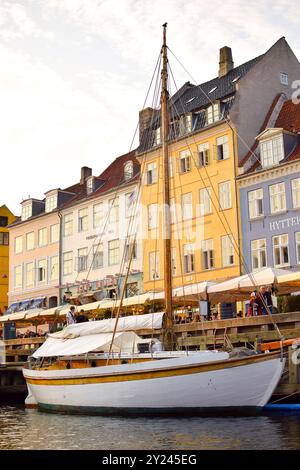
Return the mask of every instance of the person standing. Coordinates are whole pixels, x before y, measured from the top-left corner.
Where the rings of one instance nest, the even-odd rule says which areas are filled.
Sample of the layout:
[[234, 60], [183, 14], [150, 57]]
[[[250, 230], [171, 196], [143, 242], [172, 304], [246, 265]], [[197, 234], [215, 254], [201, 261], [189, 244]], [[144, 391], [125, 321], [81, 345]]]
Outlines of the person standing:
[[67, 324], [68, 325], [70, 325], [76, 323], [75, 314], [75, 307], [73, 306], [71, 306], [69, 311], [66, 316]]
[[271, 293], [270, 288], [266, 288], [265, 286], [262, 286], [260, 290], [260, 293], [263, 299], [262, 306], [262, 315], [266, 315], [269, 313], [271, 313], [272, 315], [273, 307], [272, 297]]

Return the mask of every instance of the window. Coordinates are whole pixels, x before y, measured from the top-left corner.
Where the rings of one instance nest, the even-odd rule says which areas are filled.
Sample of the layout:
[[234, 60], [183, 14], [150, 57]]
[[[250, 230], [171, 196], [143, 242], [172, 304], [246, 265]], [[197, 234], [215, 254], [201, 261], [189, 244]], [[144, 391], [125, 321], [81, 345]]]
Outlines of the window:
[[119, 198], [117, 197], [115, 198], [110, 200], [109, 203], [109, 223], [117, 223], [119, 220]]
[[31, 262], [26, 264], [26, 287], [32, 287], [34, 286], [35, 278], [34, 273], [35, 275], [35, 269], [34, 262]]
[[225, 210], [231, 208], [232, 206], [231, 188], [230, 181], [228, 181], [219, 184], [219, 194], [220, 210]]
[[58, 256], [54, 256], [50, 258], [50, 279], [51, 281], [55, 281], [58, 280], [59, 276], [59, 258]]
[[46, 246], [47, 244], [47, 228], [43, 228], [38, 230], [38, 245], [39, 247]]
[[263, 188], [261, 188], [248, 192], [248, 197], [249, 215], [250, 219], [253, 219], [259, 217], [263, 215]]
[[170, 201], [170, 223], [173, 224], [177, 222], [178, 216], [176, 212], [176, 205], [175, 198], [171, 198]]
[[87, 194], [91, 194], [94, 191], [95, 181], [93, 176], [92, 176], [87, 179], [86, 184]]
[[270, 202], [270, 206], [271, 212], [272, 214], [286, 210], [286, 206], [285, 187], [285, 183], [280, 183], [273, 185], [269, 186]]
[[104, 256], [103, 251], [103, 243], [99, 243], [99, 244], [93, 246], [93, 260], [92, 265], [93, 269], [98, 269], [103, 267], [103, 260]]
[[132, 252], [132, 259], [136, 259], [136, 245], [135, 241], [132, 243], [126, 244], [125, 247], [125, 260], [127, 263], [130, 259], [131, 255]]
[[23, 249], [23, 237], [21, 236], [19, 236], [15, 238], [15, 254], [17, 254], [22, 253]]
[[59, 240], [59, 224], [53, 224], [55, 225], [51, 225], [50, 230], [50, 242], [53, 243], [58, 242]]
[[47, 260], [45, 259], [38, 261], [38, 268], [37, 279], [40, 284], [40, 282], [44, 282], [46, 281], [47, 265]]
[[209, 165], [209, 144], [207, 141], [206, 143], [200, 144], [198, 147], [198, 158], [199, 166], [201, 167]]
[[213, 239], [202, 240], [202, 255], [203, 269], [207, 270], [210, 269], [214, 268], [214, 254], [213, 243]]
[[300, 232], [296, 232], [295, 234], [296, 248], [296, 252], [297, 264], [300, 264]]
[[157, 182], [157, 164], [156, 162], [152, 162], [147, 165], [146, 178], [146, 184], [149, 185]]
[[289, 81], [288, 83], [288, 74], [283, 72], [281, 72], [280, 75], [280, 83], [284, 85], [288, 85]]
[[173, 247], [171, 249], [171, 266], [172, 276], [176, 276], [177, 271], [176, 254], [176, 249], [177, 248]]
[[78, 211], [78, 232], [88, 231], [88, 208], [83, 208]]
[[103, 222], [104, 214], [103, 207], [103, 203], [99, 203], [93, 206], [93, 228], [98, 228], [102, 226]]
[[180, 157], [179, 161], [180, 167], [180, 171], [181, 173], [185, 173], [191, 171], [190, 155], [190, 151], [189, 150], [185, 150], [185, 151], [180, 152]]
[[172, 178], [173, 178], [174, 175], [173, 170], [173, 160], [171, 156], [169, 158], [169, 177]]
[[299, 208], [300, 206], [300, 178], [296, 178], [291, 181], [292, 191], [293, 208]]
[[158, 224], [158, 207], [157, 203], [152, 204], [148, 205], [148, 228], [149, 230], [157, 228]]
[[6, 227], [8, 224], [8, 217], [4, 216], [0, 216], [0, 227]]
[[14, 287], [17, 288], [21, 288], [22, 286], [22, 266], [20, 265], [14, 267]]
[[224, 136], [217, 138], [217, 160], [220, 161], [227, 159], [229, 159], [229, 149], [228, 136]]
[[9, 245], [9, 233], [5, 232], [0, 232], [0, 245]]
[[263, 168], [275, 165], [284, 158], [283, 140], [281, 135], [278, 137], [273, 139], [260, 142], [260, 146], [261, 162]]
[[185, 134], [190, 133], [192, 130], [192, 115], [190, 114], [186, 114], [188, 115], [183, 115], [180, 117], [179, 124], [179, 135], [181, 136]]
[[234, 264], [234, 254], [233, 239], [232, 235], [221, 236], [221, 240], [222, 260], [222, 266], [225, 267], [230, 266]]
[[71, 274], [72, 274], [73, 268], [73, 253], [74, 252], [71, 251], [63, 253], [63, 275], [65, 276]]
[[71, 236], [73, 233], [73, 213], [69, 213], [69, 214], [64, 215], [63, 220], [63, 233], [64, 237]]
[[133, 214], [134, 204], [136, 197], [136, 191], [134, 190], [125, 195], [125, 215], [127, 218], [132, 216]]
[[195, 262], [194, 245], [192, 244], [187, 244], [183, 246], [184, 269], [184, 273], [191, 273], [195, 271]]
[[48, 196], [46, 197], [45, 212], [50, 212], [56, 208], [57, 208], [57, 194], [53, 194], [55, 195]]
[[125, 163], [124, 168], [124, 177], [125, 181], [127, 181], [131, 179], [133, 175], [133, 162], [131, 161], [129, 161]]
[[157, 146], [161, 144], [161, 129], [160, 127], [156, 129], [154, 133], [154, 146]]
[[109, 241], [108, 246], [108, 257], [109, 265], [114, 265], [119, 263], [119, 240], [117, 239], [115, 240]]
[[31, 232], [26, 234], [26, 248], [27, 250], [31, 250], [35, 248], [35, 236], [34, 232]]
[[192, 193], [182, 194], [182, 214], [183, 220], [187, 220], [192, 218], [193, 214], [192, 199]]
[[26, 220], [32, 216], [32, 205], [31, 203], [23, 206], [22, 207], [22, 212], [21, 219], [22, 221]]
[[82, 272], [87, 270], [88, 251], [88, 249], [89, 248], [86, 247], [78, 249], [78, 272]]
[[251, 243], [251, 249], [252, 269], [257, 269], [262, 268], [267, 266], [267, 262], [266, 243], [266, 239], [260, 239], [256, 240], [252, 240]]
[[220, 118], [220, 109], [219, 102], [208, 107], [206, 111], [206, 124], [208, 125], [219, 120]]
[[160, 277], [160, 258], [159, 253], [158, 251], [154, 251], [149, 253], [149, 278], [152, 280], [159, 279]]
[[273, 245], [274, 263], [275, 267], [279, 267], [288, 266], [289, 264], [288, 238], [288, 234], [284, 234], [282, 235], [273, 237]]
[[211, 196], [211, 192], [212, 192], [210, 187], [208, 187], [200, 190], [200, 214], [203, 215], [209, 214], [212, 213], [212, 207]]

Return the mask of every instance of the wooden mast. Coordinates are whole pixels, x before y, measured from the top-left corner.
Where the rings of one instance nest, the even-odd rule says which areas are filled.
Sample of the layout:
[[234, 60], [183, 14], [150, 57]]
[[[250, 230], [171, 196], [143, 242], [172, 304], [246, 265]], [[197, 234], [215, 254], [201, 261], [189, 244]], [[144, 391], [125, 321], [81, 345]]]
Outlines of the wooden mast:
[[170, 219], [170, 211], [169, 207], [170, 201], [169, 170], [168, 140], [169, 130], [169, 124], [168, 101], [169, 97], [168, 88], [168, 64], [166, 38], [166, 34], [167, 22], [163, 26], [163, 38], [162, 55], [163, 63], [161, 75], [161, 82], [162, 86], [161, 93], [161, 118], [162, 140], [163, 164], [163, 233], [164, 255], [164, 280], [165, 302], [165, 309], [167, 320], [166, 325], [167, 329], [171, 329], [173, 325], [172, 300], [172, 284], [171, 261], [171, 242]]

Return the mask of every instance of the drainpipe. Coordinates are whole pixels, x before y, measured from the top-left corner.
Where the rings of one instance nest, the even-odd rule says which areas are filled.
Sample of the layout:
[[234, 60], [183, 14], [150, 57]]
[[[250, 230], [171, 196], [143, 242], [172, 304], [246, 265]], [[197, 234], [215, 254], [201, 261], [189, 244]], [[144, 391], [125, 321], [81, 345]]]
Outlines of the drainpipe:
[[62, 278], [62, 261], [63, 263], [62, 256], [62, 245], [63, 229], [62, 218], [62, 214], [59, 210], [58, 212], [58, 215], [60, 220], [59, 239], [59, 300], [58, 304], [61, 305], [62, 303], [61, 292]]

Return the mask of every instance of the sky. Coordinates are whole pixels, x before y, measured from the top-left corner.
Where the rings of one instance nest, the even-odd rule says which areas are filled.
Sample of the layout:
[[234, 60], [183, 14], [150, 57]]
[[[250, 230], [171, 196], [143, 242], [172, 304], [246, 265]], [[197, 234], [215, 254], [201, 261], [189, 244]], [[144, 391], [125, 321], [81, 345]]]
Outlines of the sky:
[[[300, 47], [298, 1], [292, 0], [261, 1], [229, 0], [62, 0], [0, 0], [0, 206], [5, 203], [16, 215], [20, 215], [20, 202], [28, 196], [41, 199], [49, 189], [64, 188], [78, 182], [82, 165], [92, 167], [94, 175], [99, 175], [112, 160], [130, 150], [131, 143], [159, 52], [162, 40], [162, 23], [168, 22], [168, 45], [184, 65], [196, 82], [201, 83], [218, 75], [219, 49], [226, 45], [232, 48], [234, 64], [238, 65], [264, 52], [284, 35], [299, 59]], [[170, 62], [178, 86], [191, 79], [170, 56]]]

